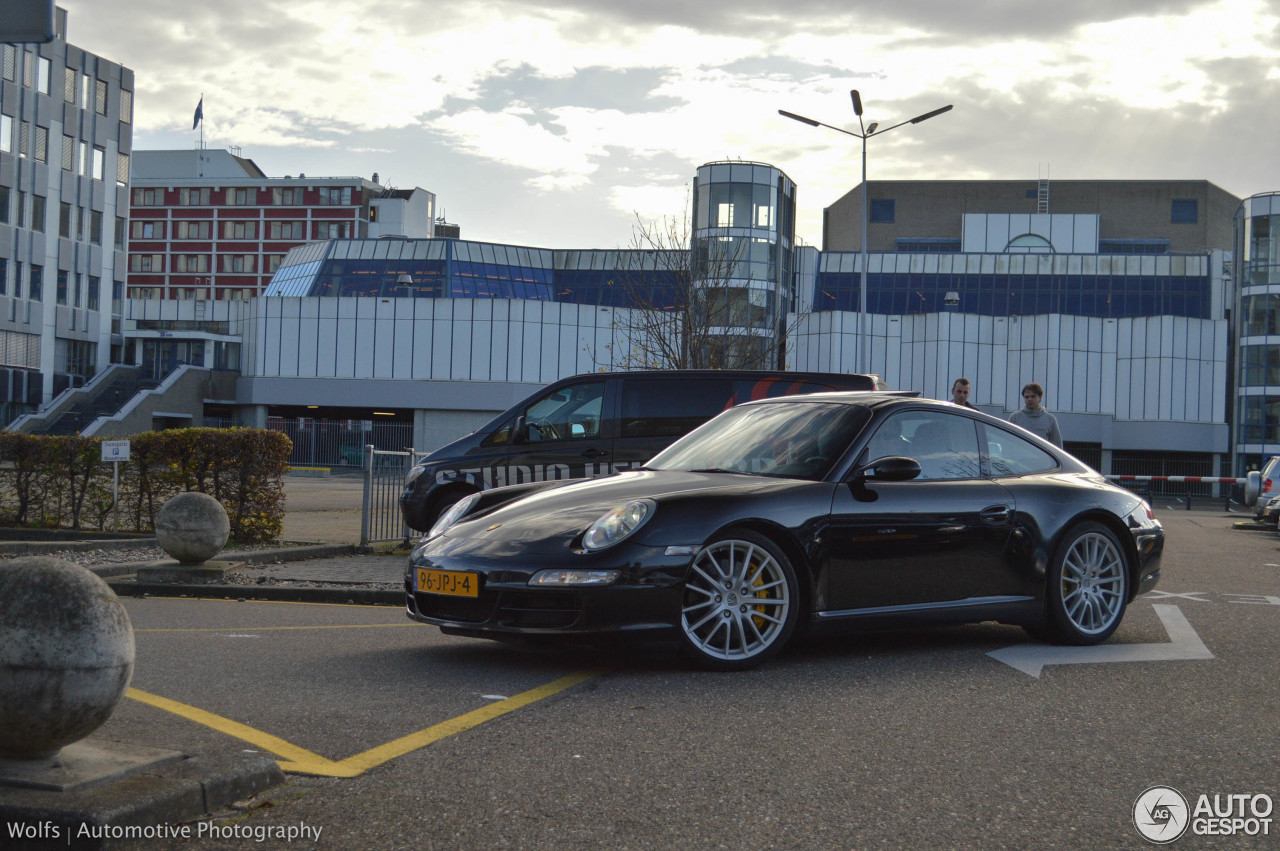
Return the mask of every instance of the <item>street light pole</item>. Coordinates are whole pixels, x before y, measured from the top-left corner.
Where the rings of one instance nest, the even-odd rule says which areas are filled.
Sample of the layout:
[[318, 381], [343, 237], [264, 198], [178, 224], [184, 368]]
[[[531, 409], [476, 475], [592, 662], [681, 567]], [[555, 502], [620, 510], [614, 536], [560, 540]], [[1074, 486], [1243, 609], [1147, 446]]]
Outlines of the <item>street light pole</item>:
[[821, 122], [784, 110], [778, 110], [780, 115], [814, 127], [824, 127], [861, 139], [862, 144], [861, 159], [861, 192], [862, 196], [860, 264], [859, 312], [858, 317], [858, 367], [860, 372], [870, 372], [870, 348], [866, 325], [868, 278], [868, 252], [869, 196], [867, 181], [867, 140], [873, 136], [881, 135], [907, 124], [917, 124], [951, 110], [954, 106], [950, 104], [883, 129], [878, 129], [878, 123], [863, 124], [863, 106], [857, 89], [849, 91], [854, 111], [859, 120], [860, 132], [855, 132]]

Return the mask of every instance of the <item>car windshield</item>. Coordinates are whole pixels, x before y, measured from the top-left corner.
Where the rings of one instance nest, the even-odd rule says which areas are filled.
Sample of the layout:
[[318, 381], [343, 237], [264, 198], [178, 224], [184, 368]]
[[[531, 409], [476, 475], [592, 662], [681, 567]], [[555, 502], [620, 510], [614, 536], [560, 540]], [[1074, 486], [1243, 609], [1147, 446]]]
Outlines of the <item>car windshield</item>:
[[788, 401], [774, 404], [750, 405], [732, 408], [670, 446], [645, 465], [647, 469], [726, 472], [754, 475], [806, 479], [816, 481], [823, 479], [870, 418], [869, 409], [846, 403]]

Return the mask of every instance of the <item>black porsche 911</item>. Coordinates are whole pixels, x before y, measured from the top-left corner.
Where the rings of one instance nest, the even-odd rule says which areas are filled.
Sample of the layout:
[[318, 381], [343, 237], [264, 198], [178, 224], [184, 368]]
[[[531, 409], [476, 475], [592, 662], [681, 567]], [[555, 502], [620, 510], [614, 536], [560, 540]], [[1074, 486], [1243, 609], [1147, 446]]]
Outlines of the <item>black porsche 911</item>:
[[1030, 432], [972, 409], [904, 395], [859, 392], [817, 394], [764, 400], [733, 407], [670, 446], [639, 470], [593, 480], [536, 482], [477, 493], [452, 506], [411, 554], [405, 577], [408, 616], [453, 634], [489, 638], [564, 637], [674, 639], [696, 662], [716, 670], [747, 669], [774, 655], [799, 630], [815, 632], [840, 626], [997, 621], [1021, 625], [1036, 638], [1080, 646], [1102, 642], [1115, 631], [1129, 602], [1158, 582], [1164, 531], [1146, 502]]

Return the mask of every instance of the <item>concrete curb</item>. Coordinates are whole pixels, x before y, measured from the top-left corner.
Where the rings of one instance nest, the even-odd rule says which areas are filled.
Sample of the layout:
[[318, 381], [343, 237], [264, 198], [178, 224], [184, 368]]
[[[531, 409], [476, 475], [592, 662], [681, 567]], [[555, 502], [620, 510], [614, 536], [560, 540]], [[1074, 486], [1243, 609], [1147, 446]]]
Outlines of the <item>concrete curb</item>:
[[45, 837], [20, 838], [5, 836], [5, 849], [47, 849], [51, 848], [98, 849], [119, 847], [121, 840], [91, 835], [108, 827], [113, 830], [127, 826], [178, 825], [211, 813], [237, 800], [243, 800], [285, 781], [284, 774], [275, 760], [266, 756], [237, 753], [197, 755], [140, 774], [78, 790], [59, 792], [34, 789], [6, 788], [0, 803], [0, 822], [38, 827], [46, 833]]
[[130, 580], [108, 580], [107, 584], [121, 597], [184, 597], [202, 599], [222, 599], [242, 601], [272, 601], [389, 606], [404, 606], [406, 593], [402, 589], [386, 590], [328, 584], [317, 587], [306, 587], [287, 585], [234, 585], [151, 583], [145, 584]]

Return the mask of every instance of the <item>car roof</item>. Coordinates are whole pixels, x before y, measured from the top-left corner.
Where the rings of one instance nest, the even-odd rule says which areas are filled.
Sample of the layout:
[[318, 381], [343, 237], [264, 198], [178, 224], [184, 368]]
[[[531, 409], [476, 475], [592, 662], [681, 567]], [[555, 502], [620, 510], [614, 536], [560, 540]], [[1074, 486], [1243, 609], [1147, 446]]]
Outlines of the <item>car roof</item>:
[[821, 402], [834, 402], [858, 405], [875, 409], [910, 402], [957, 407], [953, 403], [924, 398], [920, 395], [920, 391], [829, 391], [770, 398], [741, 403], [740, 407], [775, 403], [798, 404]]

